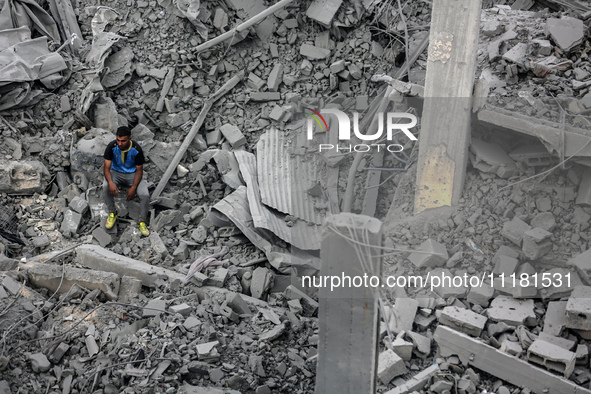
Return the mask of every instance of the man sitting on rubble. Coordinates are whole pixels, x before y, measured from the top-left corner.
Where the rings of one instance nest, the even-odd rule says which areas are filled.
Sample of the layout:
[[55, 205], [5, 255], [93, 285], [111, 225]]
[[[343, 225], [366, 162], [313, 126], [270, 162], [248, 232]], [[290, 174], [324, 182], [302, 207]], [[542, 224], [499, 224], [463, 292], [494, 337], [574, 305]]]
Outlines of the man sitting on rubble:
[[137, 195], [140, 200], [140, 220], [139, 229], [143, 236], [147, 236], [150, 234], [146, 224], [149, 207], [149, 193], [146, 182], [143, 178], [143, 165], [145, 161], [143, 151], [139, 145], [131, 140], [131, 130], [125, 126], [117, 128], [116, 139], [108, 144], [104, 154], [104, 172], [105, 180], [103, 183], [103, 190], [104, 198], [110, 213], [105, 224], [106, 229], [110, 229], [114, 226], [117, 219], [114, 197], [118, 195], [120, 188], [128, 188], [126, 195], [128, 201], [133, 199]]

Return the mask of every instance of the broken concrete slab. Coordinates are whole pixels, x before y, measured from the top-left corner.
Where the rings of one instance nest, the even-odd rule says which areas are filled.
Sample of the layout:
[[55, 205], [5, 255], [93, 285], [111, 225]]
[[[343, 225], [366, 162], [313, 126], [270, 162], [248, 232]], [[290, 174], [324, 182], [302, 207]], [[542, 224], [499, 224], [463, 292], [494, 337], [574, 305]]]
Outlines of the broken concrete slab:
[[520, 359], [500, 351], [476, 339], [447, 327], [439, 325], [434, 334], [434, 338], [438, 343], [442, 358], [454, 355], [458, 356], [464, 365], [470, 365], [501, 379], [522, 388], [526, 387], [535, 393], [554, 392], [558, 393], [577, 392], [590, 394], [591, 390], [586, 389], [566, 379], [562, 378]]
[[523, 233], [522, 249], [525, 256], [531, 260], [535, 260], [551, 251], [553, 245], [550, 239], [552, 233], [541, 228], [534, 228]]
[[142, 313], [142, 317], [154, 317], [160, 315], [164, 311], [166, 311], [166, 300], [160, 298], [154, 299], [149, 301], [145, 306]]
[[40, 373], [47, 372], [51, 367], [51, 363], [43, 353], [36, 353], [34, 354], [28, 354], [28, 358], [31, 363], [32, 370], [36, 373]]
[[118, 297], [118, 301], [123, 302], [129, 302], [140, 295], [141, 291], [142, 283], [139, 279], [129, 276], [122, 276], [121, 279], [119, 293]]
[[471, 287], [467, 297], [467, 301], [473, 304], [479, 305], [486, 308], [489, 304], [490, 299], [494, 296], [494, 288], [488, 283], [484, 283], [480, 286]]
[[99, 243], [101, 247], [105, 247], [109, 245], [112, 241], [112, 236], [101, 226], [92, 231], [92, 235]]
[[114, 272], [122, 276], [130, 276], [141, 280], [144, 286], [154, 287], [157, 280], [160, 276], [165, 278], [170, 282], [177, 279], [181, 281], [184, 279], [184, 275], [173, 271], [119, 255], [96, 245], [81, 245], [76, 250], [75, 262], [85, 267], [108, 272]]
[[444, 245], [429, 238], [416, 248], [416, 250], [410, 254], [408, 258], [416, 267], [423, 268], [431, 268], [444, 265], [449, 258], [447, 251]]
[[487, 310], [487, 314], [491, 320], [499, 322], [504, 322], [510, 325], [516, 326], [523, 325], [530, 325], [535, 324], [536, 318], [534, 311], [534, 301], [530, 299], [526, 300], [518, 300], [511, 297], [503, 296], [498, 296], [491, 302], [490, 306]]
[[546, 22], [545, 29], [546, 34], [550, 36], [555, 43], [559, 46], [561, 50], [568, 52], [581, 43], [584, 37], [585, 31], [585, 25], [580, 19], [564, 16], [560, 19], [554, 18], [548, 18]]
[[583, 252], [572, 258], [567, 262], [568, 265], [576, 267], [581, 277], [586, 284], [591, 284], [591, 249], [587, 250], [588, 251]]
[[233, 148], [238, 148], [246, 143], [246, 139], [245, 137], [237, 126], [230, 124], [225, 124], [220, 127], [220, 131]]
[[267, 292], [270, 288], [273, 280], [272, 272], [268, 269], [264, 267], [259, 267], [254, 270], [250, 289], [252, 296], [259, 299], [263, 299]]
[[404, 360], [393, 351], [388, 349], [379, 354], [378, 358], [378, 362], [377, 375], [380, 380], [383, 384], [388, 385], [392, 379], [403, 374], [407, 372], [407, 369], [405, 365]]
[[515, 218], [510, 221], [504, 223], [501, 235], [513, 242], [520, 247], [522, 246], [523, 236], [525, 232], [531, 230], [531, 226], [526, 223], [519, 218]]
[[303, 43], [300, 48], [300, 54], [312, 60], [319, 60], [328, 58], [332, 52], [330, 50]]
[[527, 359], [531, 362], [542, 365], [548, 369], [554, 371], [561, 373], [568, 379], [574, 370], [576, 359], [576, 354], [548, 342], [538, 339], [532, 343], [527, 352]]
[[316, 312], [319, 306], [318, 302], [308, 295], [294, 286], [292, 285], [288, 285], [284, 292], [285, 297], [292, 300], [296, 299], [299, 300], [303, 308], [303, 315], [309, 317], [313, 316]]
[[393, 307], [386, 307], [384, 319], [388, 323], [390, 328], [393, 333], [397, 334], [403, 331], [412, 331], [414, 321], [419, 303], [417, 300], [410, 298], [398, 298]]
[[566, 324], [566, 309], [567, 301], [555, 301], [549, 302], [544, 318], [544, 323], [543, 332], [556, 336], [560, 336]]
[[116, 300], [118, 296], [120, 284], [120, 276], [114, 273], [84, 269], [66, 266], [61, 267], [56, 265], [37, 263], [28, 263], [21, 265], [28, 272], [29, 280], [36, 286], [46, 288], [52, 291], [57, 291], [61, 294], [68, 292], [75, 284], [91, 290], [98, 289], [102, 291], [109, 300]]
[[306, 12], [306, 16], [311, 19], [314, 20], [326, 28], [330, 28], [335, 15], [342, 3], [342, 0], [314, 0], [308, 8]]
[[444, 308], [439, 318], [439, 323], [446, 325], [473, 336], [478, 337], [484, 328], [487, 321], [486, 317], [478, 314], [470, 310], [460, 308], [453, 306]]
[[60, 227], [60, 232], [65, 236], [71, 236], [77, 233], [83, 216], [73, 210], [67, 209], [64, 214], [64, 218]]
[[515, 175], [517, 172], [517, 168], [512, 158], [502, 149], [500, 145], [489, 143], [473, 138], [471, 142], [470, 149], [471, 153], [470, 157], [472, 165], [477, 169], [484, 172], [497, 174], [500, 178], [508, 178]]
[[42, 193], [45, 189], [50, 178], [49, 172], [43, 163], [36, 161], [11, 161], [4, 163], [0, 163], [0, 193], [12, 193], [25, 194]]
[[565, 309], [566, 315], [566, 326], [570, 328], [588, 331], [591, 331], [591, 286], [575, 286], [574, 290], [569, 298]]

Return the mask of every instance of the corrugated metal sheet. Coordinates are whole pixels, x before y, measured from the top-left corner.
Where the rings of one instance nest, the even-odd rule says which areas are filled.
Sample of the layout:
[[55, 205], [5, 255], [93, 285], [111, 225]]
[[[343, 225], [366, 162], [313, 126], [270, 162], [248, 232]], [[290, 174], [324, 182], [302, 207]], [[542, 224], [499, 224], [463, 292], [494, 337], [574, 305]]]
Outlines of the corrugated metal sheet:
[[255, 227], [261, 227], [270, 231], [286, 242], [299, 248], [305, 250], [319, 250], [321, 241], [321, 226], [299, 220], [294, 221], [292, 226], [288, 226], [285, 220], [286, 215], [271, 209], [262, 204], [260, 192], [257, 177], [257, 158], [251, 153], [243, 151], [235, 151], [234, 154], [238, 162], [242, 176], [247, 185], [247, 193], [250, 210]]
[[240, 186], [237, 190], [223, 199], [212, 207], [227, 216], [256, 247], [264, 251], [269, 263], [275, 268], [283, 273], [291, 273], [291, 267], [298, 267], [298, 269], [312, 269], [316, 271], [320, 269], [320, 260], [311, 256], [302, 257], [283, 248], [277, 246], [278, 239], [270, 232], [264, 229], [254, 227], [253, 220], [250, 211], [247, 195], [246, 187]]
[[326, 204], [325, 200], [310, 196], [306, 191], [315, 184], [318, 178], [319, 165], [317, 156], [308, 154], [296, 154], [293, 142], [283, 132], [272, 129], [260, 137], [257, 147], [257, 169], [259, 186], [263, 203], [284, 213], [290, 214], [311, 223], [321, 225], [326, 215], [326, 210], [315, 209], [315, 205], [319, 202]]

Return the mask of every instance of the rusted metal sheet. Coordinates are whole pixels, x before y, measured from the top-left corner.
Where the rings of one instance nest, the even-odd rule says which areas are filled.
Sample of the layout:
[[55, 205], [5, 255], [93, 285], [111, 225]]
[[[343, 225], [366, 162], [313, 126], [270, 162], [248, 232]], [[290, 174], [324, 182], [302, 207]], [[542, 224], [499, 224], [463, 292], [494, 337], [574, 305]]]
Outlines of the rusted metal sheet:
[[320, 165], [319, 158], [315, 155], [306, 154], [304, 149], [299, 150], [298, 144], [292, 140], [297, 140], [298, 134], [289, 137], [279, 130], [272, 129], [260, 137], [257, 147], [257, 169], [259, 186], [263, 203], [284, 213], [292, 215], [311, 223], [321, 225], [326, 215], [326, 209], [317, 209], [318, 205], [326, 206], [326, 199], [322, 197], [313, 197], [306, 192], [314, 185], [319, 177], [319, 169]]
[[309, 224], [301, 220], [293, 221], [289, 227], [285, 215], [270, 209], [262, 204], [261, 200], [259, 187], [257, 179], [257, 158], [251, 153], [244, 151], [235, 151], [234, 154], [238, 162], [242, 176], [246, 183], [248, 200], [253, 221], [255, 227], [263, 228], [272, 232], [283, 240], [303, 250], [320, 250], [321, 230], [320, 226]]

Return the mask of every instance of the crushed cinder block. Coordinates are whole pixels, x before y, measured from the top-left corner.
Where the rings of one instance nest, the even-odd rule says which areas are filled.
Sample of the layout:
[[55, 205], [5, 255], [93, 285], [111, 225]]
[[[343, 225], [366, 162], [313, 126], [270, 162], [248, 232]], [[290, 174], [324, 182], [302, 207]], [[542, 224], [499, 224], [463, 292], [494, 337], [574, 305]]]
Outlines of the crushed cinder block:
[[580, 19], [564, 16], [560, 19], [554, 18], [548, 18], [546, 22], [545, 31], [560, 48], [563, 51], [568, 52], [578, 45], [581, 44], [585, 33], [585, 25]]
[[226, 140], [231, 144], [233, 148], [238, 148], [246, 143], [246, 139], [238, 127], [234, 125], [230, 124], [225, 124], [220, 127], [220, 131], [223, 135]]
[[520, 247], [522, 246], [523, 236], [525, 232], [531, 230], [531, 226], [526, 223], [519, 218], [515, 218], [510, 221], [504, 223], [501, 233], [504, 237], [511, 241]]
[[429, 239], [424, 242], [413, 252], [407, 257], [416, 267], [423, 268], [430, 268], [444, 265], [449, 257], [446, 249], [444, 245], [431, 239]]
[[523, 233], [522, 249], [525, 256], [530, 260], [534, 260], [546, 254], [552, 250], [552, 243], [550, 239], [553, 234], [541, 228], [534, 228]]
[[504, 322], [510, 325], [516, 326], [523, 325], [530, 325], [534, 324], [536, 320], [536, 316], [534, 312], [534, 301], [530, 299], [526, 300], [518, 300], [511, 297], [503, 296], [502, 295], [497, 297], [491, 302], [490, 306], [487, 310], [488, 317], [492, 320], [498, 322]]
[[388, 349], [379, 354], [378, 361], [378, 366], [377, 373], [378, 377], [383, 384], [388, 385], [392, 379], [403, 374], [407, 372], [407, 369], [405, 365], [404, 360], [393, 351]]
[[166, 302], [164, 299], [158, 298], [149, 301], [144, 308], [142, 316], [145, 317], [152, 317], [160, 315], [162, 312], [166, 310]]
[[574, 370], [576, 361], [576, 354], [553, 344], [538, 339], [532, 343], [527, 352], [527, 359], [531, 362], [545, 367], [550, 370], [561, 373], [568, 379]]
[[576, 341], [561, 337], [551, 335], [545, 332], [539, 332], [538, 339], [545, 341], [560, 347], [567, 350], [572, 351], [574, 350], [576, 345]]
[[223, 267], [217, 267], [212, 273], [209, 277], [209, 285], [211, 285], [217, 287], [223, 287], [228, 277], [228, 269]]
[[482, 32], [485, 36], [492, 37], [502, 33], [504, 31], [504, 27], [499, 20], [489, 20], [484, 23], [482, 27]]
[[591, 331], [591, 286], [584, 286], [580, 285], [575, 287], [567, 302], [565, 310], [566, 312], [566, 326], [570, 328], [588, 331]]
[[314, 0], [307, 9], [306, 14], [307, 17], [317, 22], [327, 28], [330, 28], [335, 15], [342, 3], [342, 0]]
[[560, 336], [566, 324], [566, 309], [567, 301], [554, 301], [548, 303], [548, 307], [544, 316], [544, 323], [543, 332], [552, 335], [556, 336]]
[[444, 308], [439, 318], [439, 323], [449, 326], [459, 331], [461, 331], [473, 336], [478, 337], [484, 328], [487, 321], [486, 317], [478, 314], [470, 310], [460, 308], [453, 306]]
[[517, 172], [517, 167], [514, 162], [504, 150], [497, 144], [488, 143], [477, 139], [472, 139], [470, 147], [471, 156], [470, 157], [472, 165], [477, 169], [483, 172], [494, 173], [503, 178], [508, 178], [515, 175]]
[[300, 54], [312, 60], [316, 60], [325, 59], [329, 57], [331, 52], [330, 50], [303, 43], [300, 48]]

